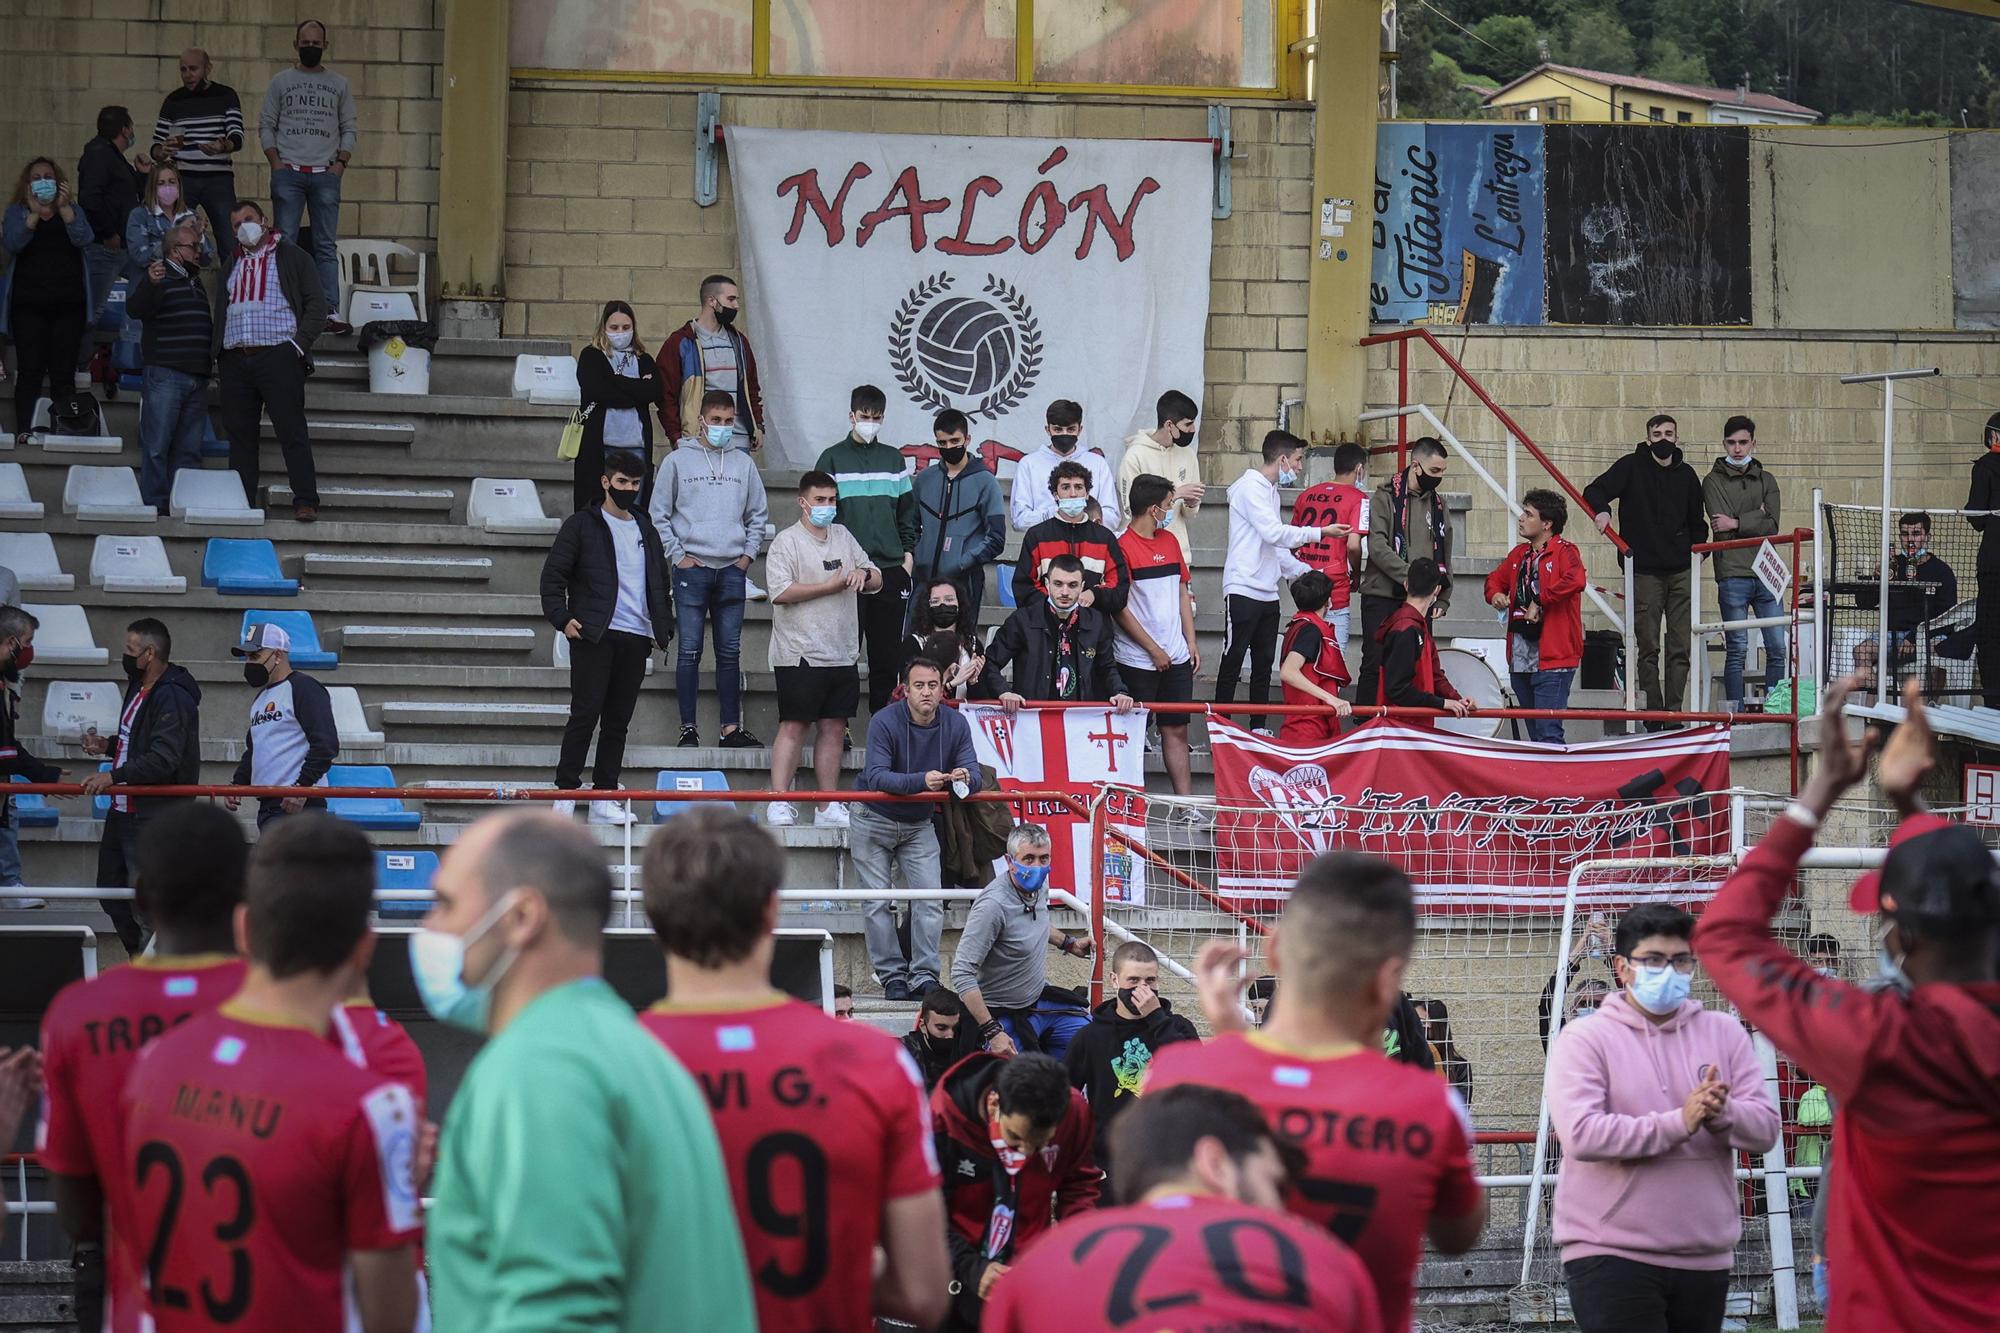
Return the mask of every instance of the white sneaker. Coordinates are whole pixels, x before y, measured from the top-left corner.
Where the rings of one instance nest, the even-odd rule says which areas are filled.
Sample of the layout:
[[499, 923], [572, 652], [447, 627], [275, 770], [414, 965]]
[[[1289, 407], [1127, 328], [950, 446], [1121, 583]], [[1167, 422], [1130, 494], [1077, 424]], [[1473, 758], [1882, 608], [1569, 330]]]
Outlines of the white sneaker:
[[576, 803], [575, 799], [560, 799], [550, 802], [549, 806], [551, 813], [557, 817], [567, 819], [573, 817], [575, 811]]
[[26, 910], [47, 908], [47, 901], [38, 897], [0, 897], [0, 910]]
[[1275, 739], [1275, 734], [1269, 727], [1257, 727], [1252, 730], [1252, 734], [1269, 739]]
[[843, 803], [831, 802], [816, 813], [814, 823], [816, 827], [825, 827], [846, 828], [851, 824], [847, 806]]
[[750, 601], [762, 601], [768, 598], [768, 592], [746, 576], [745, 581], [745, 591], [746, 599]]
[[793, 803], [786, 801], [775, 801], [767, 804], [765, 822], [769, 827], [790, 827], [796, 825], [796, 808]]
[[1205, 826], [1211, 822], [1211, 817], [1205, 809], [1195, 806], [1181, 806], [1174, 811], [1173, 819], [1180, 823], [1195, 827]]
[[636, 818], [622, 802], [607, 800], [591, 800], [588, 821], [592, 825], [626, 826], [636, 822]]

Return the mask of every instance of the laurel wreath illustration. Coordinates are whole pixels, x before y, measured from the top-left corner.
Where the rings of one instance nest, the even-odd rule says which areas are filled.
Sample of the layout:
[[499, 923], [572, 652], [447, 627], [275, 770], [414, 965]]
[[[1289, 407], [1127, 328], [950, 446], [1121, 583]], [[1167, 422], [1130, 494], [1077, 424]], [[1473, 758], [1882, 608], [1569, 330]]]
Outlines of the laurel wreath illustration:
[[[1018, 289], [989, 272], [982, 291], [998, 299], [1015, 322], [1020, 336], [1020, 345], [1011, 376], [967, 411], [970, 416], [995, 420], [1018, 404], [1037, 378], [1044, 350], [1038, 319]], [[953, 285], [953, 275], [942, 271], [924, 279], [908, 291], [898, 306], [890, 328], [889, 358], [898, 382], [912, 399], [935, 412], [953, 405], [933, 387], [918, 365], [913, 348], [913, 331], [922, 309]]]

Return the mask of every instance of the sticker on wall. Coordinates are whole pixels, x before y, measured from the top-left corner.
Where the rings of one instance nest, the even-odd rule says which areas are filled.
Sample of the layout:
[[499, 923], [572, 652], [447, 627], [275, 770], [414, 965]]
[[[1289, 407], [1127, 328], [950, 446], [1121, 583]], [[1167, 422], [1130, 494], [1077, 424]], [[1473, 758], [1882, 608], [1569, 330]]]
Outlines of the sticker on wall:
[[1371, 318], [1380, 322], [1520, 325], [1541, 323], [1543, 298], [1544, 130], [1540, 125], [1506, 122], [1474, 125], [1391, 123], [1379, 127], [1373, 204]]

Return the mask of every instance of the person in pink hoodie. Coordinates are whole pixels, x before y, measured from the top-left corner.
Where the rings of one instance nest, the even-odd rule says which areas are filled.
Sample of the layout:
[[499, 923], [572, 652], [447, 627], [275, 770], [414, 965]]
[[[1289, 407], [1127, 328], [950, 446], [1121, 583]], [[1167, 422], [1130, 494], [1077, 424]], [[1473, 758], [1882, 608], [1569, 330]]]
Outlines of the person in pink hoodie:
[[1563, 1026], [1551, 1050], [1547, 1083], [1551, 1120], [1564, 1151], [1554, 1199], [1553, 1234], [1561, 1253], [1574, 1318], [1581, 1333], [1717, 1333], [1724, 1317], [1733, 1252], [1742, 1230], [1733, 1163], [1738, 1150], [1761, 1154], [1777, 1143], [1781, 1123], [1745, 1027], [1728, 1014], [1708, 1010], [1691, 997], [1693, 917], [1677, 907], [1648, 903], [1624, 912], [1615, 929], [1613, 965], [1620, 988], [1589, 1018]]

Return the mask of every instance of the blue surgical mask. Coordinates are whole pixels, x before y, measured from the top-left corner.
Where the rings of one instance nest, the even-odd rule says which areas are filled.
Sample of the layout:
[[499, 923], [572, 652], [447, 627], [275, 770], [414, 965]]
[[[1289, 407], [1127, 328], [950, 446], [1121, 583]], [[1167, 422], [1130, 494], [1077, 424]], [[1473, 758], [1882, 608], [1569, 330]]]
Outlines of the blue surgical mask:
[[1297, 484], [1298, 478], [1297, 470], [1287, 469], [1280, 469], [1277, 478], [1277, 484], [1281, 487], [1291, 487]]
[[48, 178], [39, 178], [30, 183], [30, 192], [33, 198], [42, 203], [47, 203], [52, 201], [57, 197], [58, 187], [56, 180]]
[[1039, 892], [1047, 883], [1051, 867], [1044, 865], [1027, 866], [1008, 856], [1008, 862], [1010, 872], [1017, 887], [1025, 892]]
[[1066, 518], [1074, 518], [1082, 516], [1087, 512], [1088, 504], [1088, 497], [1067, 497], [1057, 500], [1057, 509], [1060, 515]]
[[837, 505], [820, 505], [810, 507], [808, 511], [808, 519], [812, 526], [823, 529], [831, 526], [835, 520], [837, 513]]
[[1690, 996], [1692, 976], [1678, 971], [1671, 965], [1650, 967], [1634, 964], [1632, 968], [1633, 977], [1628, 993], [1633, 1002], [1650, 1014], [1664, 1016], [1671, 1014]]
[[1165, 530], [1171, 527], [1175, 518], [1175, 511], [1168, 507], [1156, 521], [1156, 527], [1160, 530]]
[[726, 447], [732, 442], [735, 433], [733, 424], [723, 423], [710, 423], [704, 427], [704, 438], [709, 445], [718, 449]]
[[408, 949], [413, 979], [426, 1010], [440, 1022], [483, 1034], [487, 1028], [493, 990], [518, 955], [511, 949], [490, 968], [484, 981], [469, 986], [463, 974], [466, 950], [487, 932], [515, 899], [510, 892], [493, 905], [465, 937], [429, 928], [420, 928], [409, 938]]
[[1592, 1015], [1597, 1012], [1597, 1006], [1580, 1006], [1576, 1011], [1574, 1018], [1581, 1019]]
[[1724, 454], [1722, 461], [1728, 466], [1738, 470], [1746, 468], [1754, 459], [1754, 455], [1748, 455], [1739, 459]]

